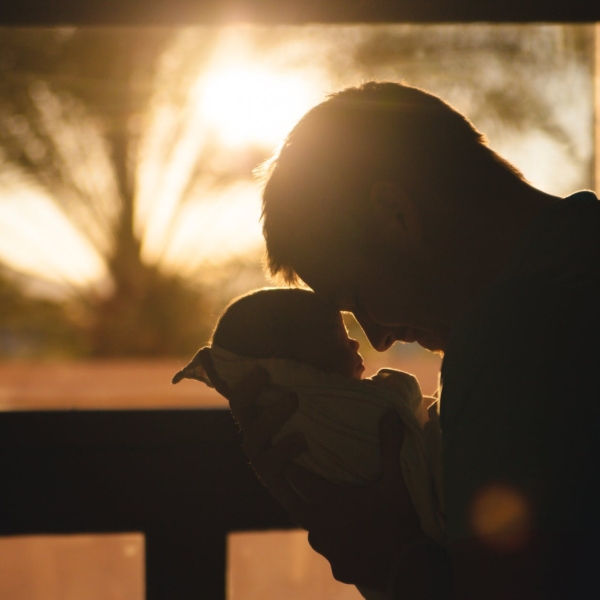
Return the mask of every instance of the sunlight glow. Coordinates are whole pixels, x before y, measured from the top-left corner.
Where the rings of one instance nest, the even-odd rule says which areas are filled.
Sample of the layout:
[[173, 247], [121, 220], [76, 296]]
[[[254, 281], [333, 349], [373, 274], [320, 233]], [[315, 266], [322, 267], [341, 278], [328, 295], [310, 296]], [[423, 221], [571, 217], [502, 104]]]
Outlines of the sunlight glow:
[[[150, 263], [158, 262], [170, 243], [170, 230], [185, 199], [186, 189], [193, 177], [197, 162], [206, 140], [206, 129], [204, 121], [198, 110], [198, 84], [190, 89], [185, 102], [179, 105], [163, 105], [156, 109], [150, 132], [155, 134], [148, 137], [139, 170], [138, 185], [139, 191], [136, 204], [138, 234], [143, 241], [142, 252], [143, 258]], [[185, 128], [178, 127], [178, 117], [185, 119]], [[173, 139], [173, 131], [179, 134]]]
[[300, 72], [278, 72], [248, 61], [245, 65], [234, 65], [222, 68], [218, 67], [206, 75], [203, 109], [210, 126], [223, 144], [234, 146], [254, 143], [272, 148], [279, 143], [304, 113], [311, 107], [314, 96], [313, 83]]
[[252, 249], [260, 247], [263, 242], [259, 220], [261, 208], [258, 185], [251, 182], [241, 182], [218, 191], [212, 191], [210, 196], [202, 202], [187, 204], [174, 225], [171, 242], [163, 258], [166, 265], [178, 269], [179, 273], [195, 269], [204, 263], [215, 263], [240, 256]]
[[[142, 240], [142, 257], [148, 263], [159, 263], [179, 272], [197, 268], [201, 260], [214, 264], [238, 257], [259, 247], [262, 243], [259, 222], [259, 186], [251, 179], [251, 170], [262, 158], [267, 158], [305, 112], [324, 98], [325, 77], [318, 67], [305, 62], [298, 66], [296, 57], [290, 55], [290, 39], [281, 44], [278, 53], [266, 53], [256, 41], [256, 29], [240, 26], [220, 29], [210, 53], [205, 60], [190, 61], [190, 56], [201, 56], [202, 38], [192, 31], [183, 31], [159, 65], [155, 78], [155, 93], [150, 105], [148, 125], [141, 147], [137, 174], [136, 229]], [[258, 158], [242, 175], [233, 176], [242, 153], [248, 151]]]
[[2, 189], [3, 197], [0, 207], [0, 255], [5, 263], [12, 268], [51, 281], [68, 285], [81, 286], [97, 282], [107, 276], [103, 261], [85, 238], [76, 231], [69, 221], [51, 201], [33, 188], [14, 188], [10, 190]]

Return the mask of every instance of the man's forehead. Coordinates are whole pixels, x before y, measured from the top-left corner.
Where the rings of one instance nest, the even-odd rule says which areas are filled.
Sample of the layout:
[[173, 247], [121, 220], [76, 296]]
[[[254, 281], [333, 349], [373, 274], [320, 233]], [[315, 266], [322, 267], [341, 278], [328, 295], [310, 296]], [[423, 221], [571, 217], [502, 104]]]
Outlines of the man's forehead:
[[302, 279], [322, 300], [338, 311], [346, 310], [351, 302], [351, 286], [343, 282], [336, 278], [313, 278], [309, 277], [307, 282], [302, 276]]
[[343, 257], [331, 255], [317, 257], [308, 252], [298, 263], [294, 268], [301, 280], [309, 286], [319, 297], [339, 310], [345, 309], [351, 301], [355, 284], [354, 283], [356, 276], [353, 263], [347, 255]]

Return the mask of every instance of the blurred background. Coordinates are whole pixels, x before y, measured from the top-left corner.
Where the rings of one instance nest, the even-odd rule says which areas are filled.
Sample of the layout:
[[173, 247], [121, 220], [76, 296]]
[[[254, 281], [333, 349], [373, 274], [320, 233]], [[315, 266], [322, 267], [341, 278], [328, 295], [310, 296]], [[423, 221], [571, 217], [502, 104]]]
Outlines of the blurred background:
[[[336, 89], [373, 79], [402, 81], [437, 93], [470, 118], [488, 137], [492, 147], [522, 170], [528, 180], [548, 193], [563, 195], [595, 185], [595, 106], [598, 86], [596, 26], [592, 25], [479, 25], [251, 26], [168, 28], [0, 28], [0, 410], [205, 407], [224, 406], [222, 399], [193, 381], [170, 387], [171, 376], [207, 341], [218, 314], [231, 298], [269, 283], [262, 271], [263, 244], [260, 225], [260, 187], [252, 171], [269, 157], [301, 115]], [[356, 598], [353, 588], [331, 583], [328, 567], [315, 560], [301, 532], [285, 534], [235, 535], [230, 540], [230, 598], [283, 598], [314, 598]], [[0, 543], [0, 597], [21, 600], [42, 599], [14, 577], [46, 577], [44, 600], [143, 598], [142, 575], [105, 577], [106, 589], [82, 567], [78, 570], [94, 593], [69, 582], [74, 573], [47, 567], [69, 543], [91, 545], [89, 564], [103, 565], [105, 574], [113, 562], [98, 560], [92, 537], [88, 541], [56, 539], [58, 550], [39, 550], [49, 540], [31, 540], [33, 550], [19, 545], [22, 568], [1, 557], [18, 555], [14, 539]], [[386, 365], [415, 373], [428, 394], [436, 389], [440, 358], [411, 344], [398, 344], [384, 355], [373, 352], [350, 316], [346, 322], [361, 344], [368, 375]], [[133, 535], [98, 541], [108, 554], [118, 552], [143, 574], [143, 540]], [[285, 548], [296, 558], [284, 562], [272, 584], [252, 577]], [[332, 586], [315, 593], [315, 585]]]

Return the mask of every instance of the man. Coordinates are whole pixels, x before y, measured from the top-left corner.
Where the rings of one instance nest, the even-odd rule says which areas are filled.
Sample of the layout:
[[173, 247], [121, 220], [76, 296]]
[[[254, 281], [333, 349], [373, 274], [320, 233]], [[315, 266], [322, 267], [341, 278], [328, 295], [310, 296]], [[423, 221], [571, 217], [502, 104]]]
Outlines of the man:
[[[291, 285], [301, 280], [340, 309], [353, 312], [375, 349], [384, 351], [397, 340], [416, 341], [426, 348], [445, 352], [442, 374], [441, 418], [444, 440], [448, 549], [435, 546], [421, 534], [397, 462], [403, 431], [393, 419], [382, 424], [384, 474], [380, 482], [363, 489], [338, 489], [288, 463], [303, 450], [303, 440], [296, 435], [271, 448], [270, 437], [295, 408], [293, 397], [270, 410], [256, 413], [252, 402], [267, 380], [258, 372], [236, 391], [223, 389], [245, 430], [244, 448], [260, 476], [309, 533], [310, 543], [330, 561], [336, 579], [369, 586], [398, 598], [577, 598], [589, 594], [600, 524], [596, 509], [600, 499], [597, 484], [599, 395], [595, 379], [600, 333], [600, 204], [590, 191], [562, 200], [530, 186], [518, 171], [489, 148], [485, 139], [467, 119], [435, 96], [405, 85], [374, 82], [341, 91], [310, 111], [293, 130], [267, 170], [263, 199], [263, 219], [269, 271]], [[291, 482], [311, 502], [305, 502], [289, 487]]]

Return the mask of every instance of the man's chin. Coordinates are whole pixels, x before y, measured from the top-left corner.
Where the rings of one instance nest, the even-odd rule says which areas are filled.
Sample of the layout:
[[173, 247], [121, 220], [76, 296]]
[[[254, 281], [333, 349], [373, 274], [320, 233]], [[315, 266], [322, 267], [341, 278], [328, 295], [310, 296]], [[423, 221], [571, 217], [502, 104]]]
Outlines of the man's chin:
[[430, 351], [443, 354], [447, 344], [447, 336], [437, 332], [420, 330], [415, 334], [415, 341], [421, 346]]
[[443, 352], [446, 346], [447, 336], [440, 332], [409, 327], [394, 327], [396, 339], [401, 342], [408, 343], [417, 343], [424, 348], [433, 352]]

